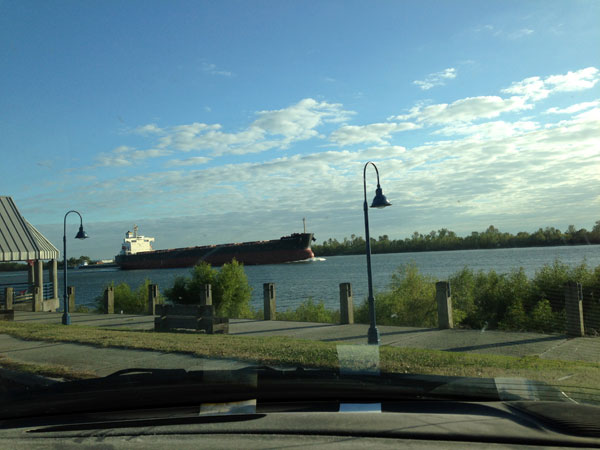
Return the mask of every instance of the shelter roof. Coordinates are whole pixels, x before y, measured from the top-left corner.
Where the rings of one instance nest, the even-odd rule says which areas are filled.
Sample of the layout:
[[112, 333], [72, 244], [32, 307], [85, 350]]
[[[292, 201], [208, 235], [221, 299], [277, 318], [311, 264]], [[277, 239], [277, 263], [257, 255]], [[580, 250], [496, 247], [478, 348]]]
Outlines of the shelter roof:
[[0, 196], [0, 261], [16, 261], [37, 260], [56, 259], [60, 256], [58, 249], [21, 215], [11, 197], [5, 196]]

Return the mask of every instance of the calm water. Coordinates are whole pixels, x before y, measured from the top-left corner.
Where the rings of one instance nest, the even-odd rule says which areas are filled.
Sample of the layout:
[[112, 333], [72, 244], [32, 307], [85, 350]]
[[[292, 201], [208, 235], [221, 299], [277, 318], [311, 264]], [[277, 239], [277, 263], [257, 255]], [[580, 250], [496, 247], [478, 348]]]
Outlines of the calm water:
[[[592, 267], [600, 265], [600, 245], [589, 246], [455, 251], [389, 254], [372, 256], [374, 290], [384, 289], [399, 265], [414, 261], [422, 272], [442, 280], [466, 266], [476, 270], [494, 270], [503, 274], [514, 268], [523, 267], [528, 275], [532, 276], [540, 267], [557, 259], [569, 265], [578, 265], [585, 261]], [[324, 257], [312, 262], [245, 267], [253, 292], [252, 305], [256, 308], [262, 308], [262, 285], [268, 281], [276, 284], [277, 308], [283, 310], [296, 307], [299, 303], [309, 297], [324, 301], [329, 308], [339, 309], [339, 283], [352, 282], [355, 304], [361, 302], [367, 295], [366, 259], [364, 255]], [[191, 269], [176, 269], [121, 271], [114, 269], [98, 269], [94, 270], [69, 270], [67, 283], [76, 287], [76, 304], [88, 304], [101, 294], [105, 286], [112, 281], [119, 283], [124, 281], [134, 288], [148, 278], [162, 289], [171, 286], [175, 277], [189, 274]], [[26, 273], [0, 273], [0, 284], [26, 281]], [[62, 299], [62, 271], [59, 275], [59, 292]]]

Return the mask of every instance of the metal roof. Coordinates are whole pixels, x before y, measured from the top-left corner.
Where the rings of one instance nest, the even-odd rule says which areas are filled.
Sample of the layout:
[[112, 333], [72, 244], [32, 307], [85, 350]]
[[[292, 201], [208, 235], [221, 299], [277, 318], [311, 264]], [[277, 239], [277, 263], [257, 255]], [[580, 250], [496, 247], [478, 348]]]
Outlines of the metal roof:
[[59, 255], [58, 249], [47, 239], [20, 214], [14, 202], [11, 197], [4, 196], [0, 196], [0, 261], [16, 261], [58, 259]]

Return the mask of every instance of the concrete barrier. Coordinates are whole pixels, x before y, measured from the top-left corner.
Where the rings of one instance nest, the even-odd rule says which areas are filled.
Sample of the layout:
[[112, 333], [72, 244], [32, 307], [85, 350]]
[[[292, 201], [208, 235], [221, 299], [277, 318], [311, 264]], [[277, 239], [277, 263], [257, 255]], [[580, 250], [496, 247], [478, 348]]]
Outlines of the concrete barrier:
[[148, 307], [147, 311], [148, 315], [156, 315], [156, 308], [158, 301], [159, 293], [157, 284], [148, 284]]
[[276, 320], [276, 298], [275, 283], [263, 283], [264, 308], [264, 320]]
[[353, 311], [354, 313], [353, 303], [353, 299], [351, 283], [340, 283], [339, 287], [340, 293], [340, 324], [353, 324], [354, 322]]
[[67, 298], [69, 310], [70, 313], [75, 312], [76, 306], [75, 287], [73, 286], [68, 286], [67, 289]]
[[585, 335], [584, 322], [583, 315], [582, 288], [581, 284], [570, 280], [565, 286], [565, 304], [567, 332], [567, 336], [577, 337], [581, 337]]
[[443, 329], [452, 329], [453, 327], [452, 303], [451, 299], [450, 284], [446, 281], [441, 281], [436, 283], [436, 297], [438, 317], [438, 328]]
[[107, 314], [114, 314], [114, 288], [113, 286], [109, 286], [105, 289], [103, 297], [104, 308]]

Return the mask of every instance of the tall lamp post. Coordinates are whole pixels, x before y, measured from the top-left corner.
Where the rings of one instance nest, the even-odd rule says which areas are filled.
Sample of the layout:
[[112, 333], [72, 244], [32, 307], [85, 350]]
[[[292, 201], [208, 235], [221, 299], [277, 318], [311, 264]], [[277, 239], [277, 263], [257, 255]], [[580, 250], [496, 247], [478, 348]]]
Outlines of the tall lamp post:
[[368, 298], [370, 325], [368, 332], [368, 344], [378, 345], [380, 341], [380, 336], [376, 324], [375, 304], [373, 290], [371, 263], [371, 252], [369, 228], [368, 215], [368, 209], [366, 189], [366, 173], [367, 167], [370, 163], [374, 167], [377, 174], [377, 187], [375, 196], [370, 206], [373, 208], [383, 208], [391, 205], [384, 195], [380, 186], [379, 173], [375, 164], [369, 161], [365, 164], [363, 172], [364, 192], [364, 218], [365, 224], [366, 246], [367, 267], [368, 279]]
[[84, 239], [88, 238], [87, 233], [83, 230], [81, 214], [77, 211], [71, 210], [65, 214], [64, 219], [63, 247], [64, 264], [63, 268], [64, 282], [63, 289], [64, 287], [64, 312], [62, 318], [62, 325], [70, 325], [71, 321], [69, 312], [69, 308], [67, 290], [67, 261], [66, 238], [66, 222], [67, 216], [71, 213], [75, 213], [79, 215], [80, 221], [80, 225], [79, 230], [75, 238], [78, 239]]

